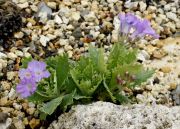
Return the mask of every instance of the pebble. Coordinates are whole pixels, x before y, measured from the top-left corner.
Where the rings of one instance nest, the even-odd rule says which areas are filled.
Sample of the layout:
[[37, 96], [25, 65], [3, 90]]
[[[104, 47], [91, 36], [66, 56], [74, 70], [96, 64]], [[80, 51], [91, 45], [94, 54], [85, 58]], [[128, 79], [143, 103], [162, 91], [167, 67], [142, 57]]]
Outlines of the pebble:
[[36, 127], [40, 125], [40, 120], [38, 119], [33, 118], [33, 119], [30, 120], [29, 124], [31, 128], [31, 129], [38, 128]]
[[81, 5], [84, 7], [88, 6], [89, 4], [87, 0], [81, 0]]
[[166, 4], [164, 7], [165, 12], [166, 11], [169, 11], [171, 8], [170, 4]]
[[114, 3], [118, 2], [118, 0], [107, 0], [108, 3]]
[[25, 126], [22, 121], [18, 120], [14, 122], [13, 122], [15, 127], [18, 129], [25, 129]]
[[171, 72], [171, 68], [167, 66], [165, 66], [160, 69], [163, 73], [170, 73]]
[[9, 107], [0, 107], [0, 108], [3, 113], [10, 113], [14, 111], [14, 109]]
[[141, 12], [145, 11], [147, 6], [146, 3], [145, 3], [142, 1], [139, 2], [140, 10]]
[[63, 23], [67, 25], [69, 23], [69, 19], [63, 16], [62, 17]]
[[176, 89], [171, 92], [172, 98], [174, 101], [174, 105], [180, 105], [180, 86], [178, 85]]
[[144, 50], [143, 50], [139, 52], [137, 56], [137, 59], [143, 61], [150, 59], [150, 55]]
[[35, 12], [39, 11], [38, 10], [38, 7], [35, 5], [30, 5], [31, 10]]
[[43, 35], [40, 35], [40, 42], [42, 45], [42, 46], [46, 47], [48, 42], [51, 40], [47, 37]]
[[19, 57], [23, 57], [24, 55], [22, 51], [16, 50], [14, 53]]
[[170, 83], [170, 90], [175, 90], [177, 88], [177, 84], [175, 83]]
[[13, 107], [17, 110], [21, 110], [22, 109], [22, 105], [16, 104], [18, 103], [13, 103]]
[[12, 89], [11, 87], [10, 93], [9, 91], [8, 97], [10, 100], [14, 100], [15, 98], [16, 96], [17, 98], [16, 92], [13, 87]]
[[3, 68], [7, 67], [7, 60], [4, 60], [0, 59], [0, 72]]
[[149, 6], [147, 9], [148, 12], [151, 13], [155, 13], [157, 9], [155, 6]]
[[72, 12], [71, 18], [76, 21], [77, 21], [81, 18], [80, 13], [81, 12]]
[[4, 91], [5, 90], [10, 90], [11, 86], [11, 84], [7, 81], [1, 81], [1, 85]]
[[29, 108], [25, 111], [30, 115], [33, 115], [36, 109], [34, 108]]
[[126, 1], [124, 7], [125, 7], [132, 10], [136, 10], [138, 7], [138, 2], [134, 2]]
[[0, 106], [7, 106], [8, 102], [8, 98], [7, 97], [3, 97], [1, 98], [0, 99]]
[[17, 57], [17, 55], [11, 52], [7, 54], [7, 57], [13, 60], [15, 60]]
[[57, 15], [55, 15], [55, 20], [54, 18], [55, 23], [57, 23], [59, 25], [63, 23], [62, 19]]
[[78, 39], [82, 37], [82, 31], [80, 27], [79, 27], [75, 29], [72, 34], [76, 39]]
[[0, 59], [6, 59], [7, 57], [7, 55], [1, 52], [0, 53]]
[[26, 8], [30, 5], [29, 4], [28, 2], [25, 2], [21, 4], [17, 4], [17, 6], [18, 6], [22, 9]]
[[167, 18], [168, 18], [174, 21], [178, 21], [177, 16], [176, 14], [171, 12], [167, 12], [166, 14]]
[[68, 39], [60, 39], [59, 42], [60, 45], [63, 46], [68, 45], [69, 44]]
[[153, 52], [153, 57], [159, 59], [160, 59], [166, 55], [166, 52], [162, 50], [157, 51], [159, 50], [157, 50]]
[[50, 8], [55, 9], [56, 9], [57, 6], [56, 2], [47, 2], [47, 4]]
[[[3, 120], [7, 120], [6, 121], [2, 123], [0, 121], [0, 128], [3, 129], [11, 129], [12, 119], [10, 118], [5, 119]], [[12, 127], [12, 129], [13, 129], [13, 128]]]
[[14, 79], [15, 76], [16, 78], [17, 74], [18, 73], [11, 71], [9, 72], [7, 72], [7, 79], [11, 81], [12, 80]]
[[33, 102], [29, 102], [28, 105], [30, 108], [34, 108], [36, 106]]
[[36, 25], [36, 21], [32, 18], [27, 18], [27, 21], [30, 22], [33, 26]]
[[57, 51], [58, 55], [63, 55], [64, 51], [64, 50], [65, 49], [62, 48], [58, 49], [58, 53]]
[[14, 37], [18, 39], [19, 39], [23, 38], [24, 34], [23, 32], [18, 32], [14, 34]]
[[8, 118], [8, 114], [6, 113], [0, 112], [0, 123], [2, 123], [6, 122], [7, 118]]
[[73, 49], [72, 46], [68, 45], [65, 45], [64, 48], [65, 51], [68, 51]]
[[96, 17], [94, 12], [88, 12], [90, 13], [84, 16], [85, 21], [89, 22], [93, 22], [96, 18]]
[[68, 53], [68, 57], [71, 58], [73, 57], [73, 52], [71, 51], [66, 52]]

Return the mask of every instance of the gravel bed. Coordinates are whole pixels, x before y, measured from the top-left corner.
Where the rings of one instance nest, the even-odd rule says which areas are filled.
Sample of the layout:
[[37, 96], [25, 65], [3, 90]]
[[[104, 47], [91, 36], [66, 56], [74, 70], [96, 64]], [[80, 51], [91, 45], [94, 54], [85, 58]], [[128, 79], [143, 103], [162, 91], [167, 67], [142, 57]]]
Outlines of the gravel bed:
[[[160, 36], [161, 39], [167, 38], [180, 30], [180, 13], [179, 0], [167, 1], [162, 0], [157, 3], [148, 5], [142, 1], [124, 3], [119, 0], [67, 0], [63, 1], [55, 0], [46, 0], [46, 3], [40, 2], [40, 0], [12, 0], [21, 12], [17, 12], [22, 16], [22, 26], [21, 30], [17, 32], [9, 38], [3, 39], [0, 46], [0, 112], [5, 113], [0, 115], [0, 119], [2, 115], [7, 115], [7, 126], [11, 126], [18, 129], [29, 128], [40, 128], [41, 124], [47, 125], [38, 119], [38, 112], [36, 109], [36, 105], [18, 97], [14, 89], [19, 80], [17, 75], [22, 57], [26, 57], [31, 56], [38, 59], [43, 59], [50, 56], [64, 53], [68, 53], [69, 59], [78, 60], [83, 53], [87, 52], [88, 45], [91, 44], [97, 47], [104, 46], [107, 56], [113, 43], [117, 42], [119, 30], [119, 22], [117, 14], [121, 12], [131, 12], [140, 17], [148, 19], [151, 21], [152, 26]], [[139, 41], [136, 45], [139, 47], [138, 61], [143, 63], [145, 68], [157, 68], [155, 75], [139, 88], [136, 88], [134, 92], [130, 90], [124, 91], [135, 94], [135, 100], [139, 103], [154, 103], [166, 105], [180, 105], [180, 68], [178, 64], [180, 63], [180, 40], [177, 36], [175, 39], [157, 40], [150, 41], [149, 39]], [[13, 6], [7, 4], [2, 6], [5, 7]], [[41, 12], [47, 12], [48, 15], [45, 15]], [[5, 0], [0, 0], [0, 5], [2, 5], [1, 1]], [[1, 22], [0, 27], [2, 27]]]

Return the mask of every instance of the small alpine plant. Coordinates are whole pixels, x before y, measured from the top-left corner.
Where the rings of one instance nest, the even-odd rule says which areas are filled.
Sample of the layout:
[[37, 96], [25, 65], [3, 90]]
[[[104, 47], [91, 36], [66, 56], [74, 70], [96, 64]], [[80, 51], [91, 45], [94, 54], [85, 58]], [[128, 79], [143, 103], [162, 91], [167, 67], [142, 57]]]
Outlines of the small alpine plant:
[[137, 53], [137, 49], [131, 49], [124, 45], [125, 41], [135, 40], [141, 38], [143, 38], [148, 35], [157, 38], [159, 37], [151, 27], [149, 21], [140, 19], [130, 13], [126, 14], [119, 14], [119, 18], [121, 22], [120, 29], [120, 43], [115, 43], [112, 48], [109, 55], [105, 61], [104, 54], [104, 48], [97, 48], [90, 46], [87, 54], [82, 56], [78, 61], [69, 60], [67, 54], [59, 56], [50, 57], [42, 61], [33, 60], [32, 58], [24, 58], [22, 61], [22, 67], [19, 72], [20, 83], [16, 87], [16, 91], [22, 98], [26, 98], [30, 101], [36, 103], [39, 110], [41, 119], [46, 119], [46, 115], [52, 115], [58, 108], [62, 111], [66, 111], [70, 106], [80, 103], [89, 103], [95, 101], [109, 101], [117, 104], [121, 104], [125, 102], [133, 102], [129, 98], [134, 97], [130, 95], [132, 94], [125, 93], [125, 89], [133, 90], [133, 88], [141, 85], [141, 83], [146, 82], [148, 78], [150, 78], [154, 72], [154, 70], [144, 70], [142, 64], [138, 63], [136, 57]]
[[50, 75], [49, 71], [46, 70], [46, 64], [44, 62], [40, 61], [32, 60], [32, 61], [28, 63], [28, 67], [26, 69], [24, 68], [20, 69], [19, 73], [20, 83], [17, 85], [16, 90], [18, 94], [20, 94], [21, 97], [25, 98], [31, 95], [36, 91], [38, 82], [39, 82], [44, 78], [48, 78]]

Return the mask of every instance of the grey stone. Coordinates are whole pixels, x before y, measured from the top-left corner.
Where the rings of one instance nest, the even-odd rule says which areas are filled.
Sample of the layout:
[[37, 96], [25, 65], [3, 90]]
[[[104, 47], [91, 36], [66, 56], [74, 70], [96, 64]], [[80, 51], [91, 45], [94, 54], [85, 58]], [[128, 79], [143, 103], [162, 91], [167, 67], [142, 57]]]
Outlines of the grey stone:
[[171, 92], [172, 97], [174, 101], [175, 106], [176, 105], [180, 105], [180, 85], [178, 86], [177, 87], [177, 88]]
[[81, 34], [82, 31], [80, 27], [77, 28], [73, 31], [72, 36], [73, 36], [77, 39], [82, 37], [82, 32]]
[[72, 108], [70, 112], [62, 114], [59, 118], [58, 121], [54, 121], [49, 127], [48, 129], [143, 129], [141, 128], [151, 129], [164, 128], [179, 129], [180, 119], [180, 109], [178, 106], [170, 107], [159, 105], [154, 104], [150, 106], [143, 104], [138, 104], [127, 106], [129, 105], [117, 105], [107, 102], [98, 102], [87, 105], [78, 105]]

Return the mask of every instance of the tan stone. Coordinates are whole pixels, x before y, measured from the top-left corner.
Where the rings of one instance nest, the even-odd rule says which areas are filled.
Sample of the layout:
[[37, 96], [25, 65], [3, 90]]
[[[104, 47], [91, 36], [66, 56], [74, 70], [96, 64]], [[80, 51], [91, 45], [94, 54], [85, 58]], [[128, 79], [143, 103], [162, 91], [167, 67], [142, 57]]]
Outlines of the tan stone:
[[148, 45], [146, 48], [147, 52], [150, 54], [152, 54], [157, 48], [151, 45]]
[[32, 25], [36, 25], [36, 21], [35, 20], [31, 18], [27, 18], [27, 21], [31, 23]]
[[6, 106], [8, 102], [8, 98], [6, 97], [4, 97], [0, 99], [0, 106]]
[[24, 119], [23, 117], [23, 121], [24, 125], [28, 125], [29, 123], [28, 119], [27, 118], [26, 116]]
[[157, 45], [155, 45], [159, 48], [162, 48], [164, 44], [162, 41], [157, 42]]
[[35, 108], [28, 108], [26, 111], [28, 114], [33, 115], [35, 111]]
[[167, 53], [163, 50], [157, 50], [153, 52], [153, 57], [159, 59], [160, 59], [166, 55]]
[[11, 87], [9, 82], [5, 81], [2, 81], [1, 83], [3, 90], [10, 90]]
[[171, 83], [170, 86], [169, 90], [173, 90], [177, 88], [177, 84], [175, 83]]
[[163, 73], [167, 73], [171, 72], [171, 68], [167, 66], [165, 66], [160, 69]]
[[5, 113], [9, 113], [14, 111], [14, 109], [13, 108], [5, 107], [0, 107], [0, 110]]
[[23, 103], [22, 106], [24, 110], [27, 110], [28, 108], [28, 103]]
[[31, 128], [32, 129], [33, 129], [38, 126], [39, 126], [40, 122], [40, 120], [38, 119], [33, 118], [29, 123], [29, 124]]

